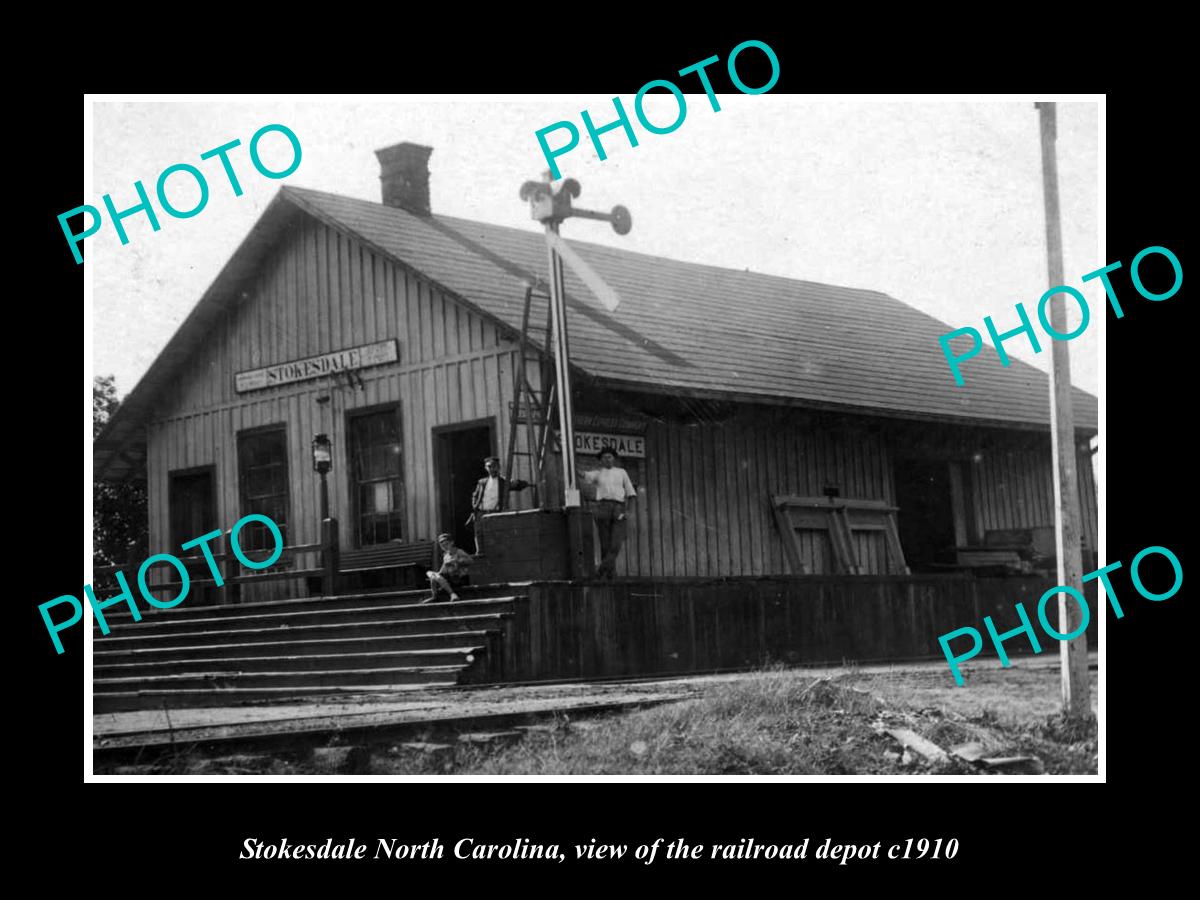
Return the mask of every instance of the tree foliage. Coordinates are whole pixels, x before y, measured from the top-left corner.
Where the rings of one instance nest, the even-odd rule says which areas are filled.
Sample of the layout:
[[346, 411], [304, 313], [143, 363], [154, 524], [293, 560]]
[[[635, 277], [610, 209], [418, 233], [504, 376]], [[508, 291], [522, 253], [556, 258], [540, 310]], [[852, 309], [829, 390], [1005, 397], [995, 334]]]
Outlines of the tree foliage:
[[[143, 479], [131, 478], [124, 481], [95, 481], [93, 485], [93, 565], [98, 567], [117, 564], [138, 563], [148, 552], [148, 512], [146, 483]], [[120, 405], [114, 376], [95, 376], [93, 386], [93, 438], [98, 436]]]

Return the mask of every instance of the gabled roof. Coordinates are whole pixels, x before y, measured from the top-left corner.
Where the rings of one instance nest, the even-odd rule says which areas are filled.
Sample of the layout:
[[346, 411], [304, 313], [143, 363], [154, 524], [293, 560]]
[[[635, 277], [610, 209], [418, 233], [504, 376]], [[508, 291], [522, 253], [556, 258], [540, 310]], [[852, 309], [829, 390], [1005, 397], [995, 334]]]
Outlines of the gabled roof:
[[[1048, 377], [1040, 370], [1015, 360], [1006, 369], [990, 345], [963, 366], [966, 385], [957, 388], [936, 339], [952, 327], [881, 292], [846, 288], [674, 260], [571, 240], [570, 244], [621, 296], [620, 307], [610, 314], [568, 267], [566, 272], [572, 364], [602, 382], [644, 390], [792, 404], [901, 417], [1037, 428], [1048, 425]], [[97, 478], [140, 427], [157, 388], [206, 336], [208, 324], [237, 296], [230, 289], [255, 263], [289, 217], [302, 211], [354, 237], [423, 276], [510, 332], [520, 330], [524, 281], [545, 280], [548, 252], [538, 225], [512, 228], [445, 216], [422, 217], [397, 208], [313, 190], [285, 187], [95, 443]], [[1096, 432], [1098, 399], [1076, 388], [1073, 393], [1077, 430]]]

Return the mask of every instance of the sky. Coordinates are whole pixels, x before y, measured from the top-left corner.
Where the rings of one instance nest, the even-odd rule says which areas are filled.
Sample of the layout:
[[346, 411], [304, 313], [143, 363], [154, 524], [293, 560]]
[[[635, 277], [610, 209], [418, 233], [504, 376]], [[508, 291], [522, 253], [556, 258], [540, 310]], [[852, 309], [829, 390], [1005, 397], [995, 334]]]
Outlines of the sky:
[[[1038, 113], [1031, 102], [952, 101], [884, 102], [830, 101], [769, 93], [720, 95], [717, 113], [703, 94], [687, 95], [687, 116], [675, 132], [655, 136], [633, 122], [640, 145], [631, 147], [620, 128], [602, 136], [608, 159], [598, 159], [578, 115], [587, 108], [597, 126], [615, 118], [611, 96], [482, 98], [240, 99], [188, 102], [94, 102], [92, 117], [92, 174], [82, 201], [102, 209], [105, 192], [119, 211], [138, 203], [133, 183], [140, 179], [151, 197], [160, 172], [177, 163], [193, 164], [205, 174], [211, 192], [206, 208], [189, 219], [170, 218], [156, 205], [162, 230], [154, 232], [142, 213], [123, 220], [130, 242], [122, 247], [109, 220], [84, 246], [93, 286], [93, 374], [116, 376], [119, 396], [131, 391], [284, 183], [379, 201], [377, 149], [406, 140], [431, 146], [431, 208], [437, 213], [541, 231], [518, 196], [519, 185], [548, 169], [534, 132], [561, 120], [572, 120], [582, 133], [579, 147], [557, 159], [562, 172], [584, 186], [576, 206], [604, 210], [621, 203], [632, 212], [633, 230], [622, 238], [601, 222], [574, 219], [564, 224], [563, 236], [684, 260], [887, 293], [955, 327], [971, 325], [984, 332], [983, 317], [990, 314], [1002, 332], [1019, 324], [1014, 306], [1021, 301], [1036, 323], [1036, 303], [1048, 286]], [[1096, 314], [1106, 303], [1098, 280], [1082, 285], [1081, 276], [1111, 261], [1098, 256], [1098, 111], [1096, 103], [1058, 103], [1058, 148], [1065, 283], [1081, 290]], [[259, 127], [286, 124], [299, 138], [303, 159], [294, 173], [279, 181], [261, 176], [250, 163], [247, 144]], [[1073, 383], [1095, 394], [1097, 388], [1098, 314], [1070, 346]], [[235, 197], [217, 159], [201, 161], [200, 154], [235, 139], [243, 143], [229, 154], [245, 193]], [[264, 165], [282, 170], [292, 158], [285, 138], [272, 133], [261, 144]], [[679, 114], [671, 94], [650, 95], [644, 108], [651, 123], [668, 124]], [[168, 198], [181, 210], [194, 206], [199, 191], [185, 174], [168, 180]], [[1024, 337], [1004, 344], [1010, 354], [1047, 370], [1050, 343], [1042, 334], [1043, 352], [1035, 356]], [[1079, 322], [1079, 309], [1068, 306], [1071, 329]], [[633, 97], [621, 98], [633, 118]]]

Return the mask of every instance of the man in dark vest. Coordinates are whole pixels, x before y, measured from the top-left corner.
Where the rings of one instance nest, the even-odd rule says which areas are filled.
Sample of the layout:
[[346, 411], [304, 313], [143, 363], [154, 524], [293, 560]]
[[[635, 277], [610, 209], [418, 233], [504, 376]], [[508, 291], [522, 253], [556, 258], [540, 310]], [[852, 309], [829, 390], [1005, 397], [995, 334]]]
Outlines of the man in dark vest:
[[509, 496], [512, 491], [521, 491], [528, 487], [528, 483], [520, 480], [510, 481], [500, 474], [499, 458], [493, 456], [485, 459], [484, 463], [487, 474], [477, 482], [472, 499], [472, 514], [467, 523], [474, 523], [475, 531], [476, 555], [483, 553], [481, 533], [481, 520], [484, 513], [501, 511], [508, 508]]

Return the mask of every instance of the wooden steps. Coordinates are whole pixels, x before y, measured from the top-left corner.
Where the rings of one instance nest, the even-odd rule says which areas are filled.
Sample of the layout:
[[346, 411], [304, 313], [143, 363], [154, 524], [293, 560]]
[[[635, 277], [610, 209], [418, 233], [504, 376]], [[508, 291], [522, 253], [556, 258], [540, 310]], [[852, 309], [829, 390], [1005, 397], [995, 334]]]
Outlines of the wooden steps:
[[451, 675], [428, 673], [429, 680], [384, 686], [374, 685], [262, 687], [256, 688], [235, 687], [219, 689], [215, 697], [213, 688], [196, 690], [161, 688], [145, 688], [134, 691], [109, 691], [102, 695], [96, 694], [95, 713], [130, 711], [134, 710], [193, 707], [230, 706], [251, 703], [284, 703], [297, 700], [318, 698], [333, 703], [370, 694], [389, 695], [405, 691], [427, 690], [452, 686], [458, 682]]
[[110, 626], [110, 635], [101, 637], [97, 626], [94, 634], [101, 641], [115, 640], [122, 636], [139, 636], [143, 634], [201, 633], [213, 630], [267, 630], [296, 628], [311, 625], [355, 624], [366, 621], [376, 622], [439, 618], [446, 616], [444, 611], [452, 606], [454, 617], [504, 612], [510, 608], [511, 597], [479, 600], [463, 600], [457, 603], [421, 604], [412, 603], [380, 604], [347, 608], [324, 609], [318, 606], [307, 606], [301, 609], [264, 613], [254, 610], [252, 604], [241, 607], [245, 612], [239, 616], [175, 619], [169, 616], [158, 616], [153, 619]]
[[[339, 637], [320, 639], [298, 640], [288, 637], [289, 632], [275, 633], [280, 639], [276, 641], [181, 644], [164, 645], [152, 644], [151, 640], [123, 639], [133, 644], [130, 648], [103, 652], [104, 664], [116, 664], [170, 660], [203, 659], [227, 652], [246, 657], [269, 655], [296, 656], [309, 654], [320, 655], [438, 649], [466, 642], [473, 645], [486, 644], [488, 636], [499, 628], [501, 617], [481, 617], [496, 627], [489, 631], [482, 628], [415, 634], [392, 634], [374, 637]], [[98, 652], [94, 665], [99, 666], [101, 662]], [[220, 639], [228, 639], [229, 635], [222, 633]], [[172, 641], [183, 636], [171, 635]]]
[[[145, 682], [152, 680], [155, 687], [182, 690], [226, 689], [236, 687], [256, 688], [267, 687], [322, 687], [329, 686], [344, 687], [423, 683], [441, 681], [454, 683], [461, 666], [444, 665], [440, 666], [342, 670], [242, 672], [207, 672], [199, 670], [177, 674], [165, 674], [148, 677], [94, 679], [94, 688], [103, 691], [109, 690], [119, 692], [140, 689]], [[278, 668], [283, 668], [285, 661], [278, 661]]]
[[450, 666], [472, 663], [476, 655], [486, 652], [486, 644], [471, 646], [392, 652], [358, 652], [335, 654], [277, 655], [265, 656], [212, 656], [208, 658], [192, 658], [112, 663], [106, 659], [102, 665], [96, 665], [93, 670], [94, 684], [100, 686], [108, 681], [152, 676], [161, 677], [201, 672], [207, 677], [230, 674], [240, 675], [281, 670], [288, 672], [312, 672], [328, 670], [392, 669]]
[[131, 633], [132, 629], [115, 632], [104, 638], [97, 638], [93, 646], [97, 652], [172, 647], [201, 646], [210, 643], [283, 643], [299, 640], [343, 639], [413, 635], [441, 632], [498, 628], [508, 612], [495, 612], [490, 614], [455, 616], [431, 616], [421, 619], [404, 619], [378, 620], [366, 616], [360, 621], [333, 623], [318, 622], [306, 625], [291, 626], [286, 624], [272, 627], [239, 627], [239, 620], [229, 620], [229, 627], [160, 632], [146, 631]]
[[[134, 622], [126, 604], [114, 605], [104, 611], [104, 617], [113, 631], [120, 626], [144, 624], [163, 620], [178, 621], [232, 617], [237, 618], [249, 614], [264, 615], [274, 613], [302, 612], [307, 609], [331, 610], [365, 608], [380, 605], [424, 605], [437, 608], [446, 601], [435, 604], [421, 604], [429, 595], [428, 589], [397, 591], [377, 591], [366, 593], [347, 593], [334, 596], [279, 600], [258, 603], [214, 605], [191, 605], [189, 598], [177, 607], [164, 610], [140, 604], [141, 622]], [[465, 600], [484, 600], [523, 592], [524, 584], [501, 584], [462, 589]], [[94, 630], [100, 634], [98, 623]]]
[[94, 713], [178, 706], [212, 706], [306, 697], [436, 687], [500, 680], [502, 635], [515, 605], [525, 600], [507, 584], [465, 590], [461, 602], [422, 603], [426, 591], [362, 594], [228, 606], [157, 610], [135, 623], [129, 614], [109, 616], [110, 634], [104, 637], [95, 625], [93, 635]]

